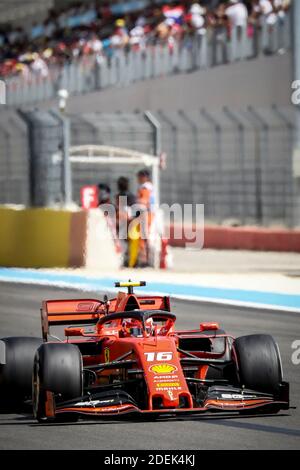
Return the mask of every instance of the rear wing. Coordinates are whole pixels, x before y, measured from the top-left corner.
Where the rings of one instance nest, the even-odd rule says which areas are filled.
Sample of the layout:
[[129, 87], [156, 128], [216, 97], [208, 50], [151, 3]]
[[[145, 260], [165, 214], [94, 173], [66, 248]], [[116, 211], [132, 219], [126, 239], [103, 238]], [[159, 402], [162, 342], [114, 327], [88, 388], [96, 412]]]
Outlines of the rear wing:
[[104, 302], [93, 299], [86, 299], [82, 300], [78, 299], [71, 300], [67, 299], [68, 300], [51, 300], [43, 301], [41, 311], [42, 333], [44, 341], [47, 341], [50, 326], [61, 325], [84, 325], [95, 324], [99, 319], [102, 314], [104, 314]]

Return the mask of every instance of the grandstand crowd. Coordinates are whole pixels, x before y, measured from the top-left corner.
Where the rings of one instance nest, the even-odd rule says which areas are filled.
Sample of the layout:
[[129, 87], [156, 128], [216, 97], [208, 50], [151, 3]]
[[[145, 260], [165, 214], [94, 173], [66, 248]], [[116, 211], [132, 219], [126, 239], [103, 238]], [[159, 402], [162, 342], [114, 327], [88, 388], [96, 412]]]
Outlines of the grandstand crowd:
[[0, 77], [4, 78], [21, 75], [25, 78], [34, 75], [47, 78], [51, 64], [59, 66], [87, 55], [95, 55], [99, 61], [105, 55], [109, 57], [119, 48], [141, 50], [154, 44], [166, 44], [171, 48], [175, 41], [179, 41], [191, 35], [203, 35], [217, 29], [226, 29], [229, 41], [232, 27], [245, 27], [249, 36], [253, 35], [255, 26], [260, 28], [264, 20], [270, 29], [278, 22], [282, 21], [291, 4], [291, 0], [204, 0], [200, 2], [188, 0], [174, 1], [152, 0], [131, 0], [120, 3], [98, 1], [90, 2], [77, 2], [60, 10], [50, 10], [43, 23], [35, 23], [28, 28], [0, 25]]

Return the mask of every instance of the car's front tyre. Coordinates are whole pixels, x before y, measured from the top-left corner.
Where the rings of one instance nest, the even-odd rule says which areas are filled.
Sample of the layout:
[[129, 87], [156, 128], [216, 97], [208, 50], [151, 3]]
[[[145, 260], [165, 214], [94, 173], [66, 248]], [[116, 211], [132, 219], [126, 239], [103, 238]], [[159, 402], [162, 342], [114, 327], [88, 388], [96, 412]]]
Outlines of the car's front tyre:
[[[82, 356], [77, 346], [71, 344], [61, 343], [45, 343], [37, 350], [34, 362], [32, 388], [32, 392], [33, 412], [36, 419], [41, 422], [55, 419], [54, 415], [49, 417], [49, 413], [47, 409], [48, 404], [49, 394], [53, 397], [60, 401], [70, 400], [82, 396], [83, 390], [83, 379]], [[77, 414], [69, 414], [64, 416], [64, 421], [73, 421], [77, 419]]]
[[256, 334], [239, 337], [233, 342], [233, 352], [236, 364], [239, 385], [252, 390], [277, 396], [282, 382], [282, 370], [280, 353], [277, 344], [272, 336], [264, 334]]

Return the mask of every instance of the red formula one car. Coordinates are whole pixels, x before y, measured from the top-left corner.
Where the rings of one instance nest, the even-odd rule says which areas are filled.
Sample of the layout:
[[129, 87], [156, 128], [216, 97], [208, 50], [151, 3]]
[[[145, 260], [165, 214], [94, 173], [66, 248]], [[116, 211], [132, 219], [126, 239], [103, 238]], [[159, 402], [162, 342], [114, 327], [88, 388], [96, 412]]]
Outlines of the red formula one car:
[[[221, 330], [218, 324], [213, 322], [203, 323], [195, 330], [183, 331], [175, 329], [176, 316], [170, 311], [170, 297], [134, 295], [133, 286], [145, 286], [144, 282], [128, 282], [116, 283], [116, 287], [126, 287], [128, 292], [119, 292], [116, 298], [101, 301], [92, 299], [76, 300], [51, 300], [43, 302], [41, 311], [43, 339], [14, 337], [1, 339], [0, 344], [0, 397], [3, 405], [13, 400], [32, 399], [34, 416], [40, 421], [63, 420], [75, 420], [80, 416], [107, 416], [131, 413], [146, 416], [198, 413], [213, 411], [253, 413], [273, 413], [289, 408], [289, 383], [283, 382], [280, 355], [277, 345], [270, 335], [252, 335], [235, 338]], [[65, 339], [60, 341], [49, 334], [50, 327], [68, 325], [64, 330]]]

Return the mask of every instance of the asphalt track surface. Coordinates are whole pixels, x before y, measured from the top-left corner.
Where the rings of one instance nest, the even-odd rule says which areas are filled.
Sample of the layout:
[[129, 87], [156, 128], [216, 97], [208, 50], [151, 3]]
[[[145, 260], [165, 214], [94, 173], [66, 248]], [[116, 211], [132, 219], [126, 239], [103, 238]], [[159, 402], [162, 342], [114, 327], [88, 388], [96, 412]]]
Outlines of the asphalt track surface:
[[[73, 424], [37, 424], [30, 414], [0, 414], [0, 449], [127, 449], [147, 449], [151, 450], [170, 449], [300, 449], [300, 365], [293, 365], [291, 358], [292, 352], [291, 344], [296, 339], [300, 339], [300, 313], [294, 313], [257, 310], [181, 301], [172, 302], [174, 314], [176, 312], [178, 326], [185, 328], [196, 327], [200, 321], [216, 320], [229, 332], [237, 336], [245, 334], [269, 332], [275, 337], [281, 349], [285, 380], [291, 383], [291, 405], [298, 407], [274, 416], [244, 417], [237, 415], [212, 415], [164, 420], [152, 422], [108, 419], [83, 421]], [[84, 297], [87, 293], [46, 287], [0, 283], [0, 337], [12, 335], [40, 336], [40, 325], [39, 310], [42, 299]]]

